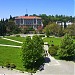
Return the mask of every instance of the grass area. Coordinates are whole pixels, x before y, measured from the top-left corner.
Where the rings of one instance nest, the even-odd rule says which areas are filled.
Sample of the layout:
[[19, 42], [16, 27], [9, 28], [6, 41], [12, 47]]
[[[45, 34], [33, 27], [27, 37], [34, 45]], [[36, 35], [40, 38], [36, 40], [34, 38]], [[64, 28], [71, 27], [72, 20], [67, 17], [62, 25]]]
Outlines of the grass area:
[[75, 40], [74, 38], [74, 42], [75, 44]]
[[[4, 47], [0, 46], [0, 65], [6, 65], [7, 62], [12, 63], [13, 63], [17, 66], [16, 69], [23, 70], [24, 70], [23, 64], [22, 61], [21, 52], [22, 52], [20, 48], [15, 48], [11, 47], [13, 48], [9, 47]], [[42, 39], [45, 41], [43, 42], [47, 42], [51, 45], [52, 44], [56, 45], [60, 45], [60, 43], [62, 39], [63, 38], [48, 37], [50, 38], [46, 38]], [[14, 42], [6, 40], [0, 38], [0, 44], [14, 45], [16, 45], [20, 46], [21, 44]], [[23, 42], [25, 39], [24, 37], [5, 37], [7, 38], [19, 41]], [[57, 56], [56, 58], [58, 58]], [[75, 40], [74, 41], [75, 43]], [[52, 41], [53, 41], [53, 42], [52, 43]]]
[[17, 48], [5, 47], [0, 46], [0, 65], [4, 65], [5, 66], [8, 61], [10, 64], [13, 63], [17, 66], [16, 69], [23, 70], [23, 68], [24, 70], [22, 61], [21, 52], [22, 52], [20, 48]]
[[7, 40], [0, 38], [0, 44], [12, 45], [21, 46], [22, 44], [15, 42], [14, 42]]
[[6, 38], [19, 41], [22, 42], [24, 42], [25, 41], [25, 37], [14, 37], [16, 36], [12, 37], [14, 36], [8, 36], [10, 37], [6, 37]]
[[[59, 37], [58, 38], [52, 37], [48, 37], [43, 39], [45, 41], [43, 42], [48, 42], [50, 46], [52, 44], [53, 44], [57, 46], [60, 45], [61, 41], [63, 38]], [[75, 44], [75, 40], [74, 38], [74, 42]], [[53, 42], [52, 43], [52, 41], [53, 41]]]
[[[45, 43], [46, 42], [47, 42], [51, 45], [52, 44], [56, 45], [60, 45], [62, 38], [58, 37], [59, 38], [52, 37], [48, 37], [43, 39]], [[13, 40], [16, 40], [21, 42], [24, 42], [25, 41], [25, 37], [18, 37], [8, 36], [10, 37], [5, 37]], [[74, 41], [75, 43], [75, 40]], [[53, 42], [52, 43], [52, 41], [53, 41]]]
[[[60, 43], [62, 39], [63, 38], [58, 38], [52, 37], [48, 37], [43, 39], [45, 43], [46, 42], [47, 42], [51, 45], [52, 44], [56, 45], [60, 45]], [[53, 41], [53, 42], [52, 43], [52, 41]]]

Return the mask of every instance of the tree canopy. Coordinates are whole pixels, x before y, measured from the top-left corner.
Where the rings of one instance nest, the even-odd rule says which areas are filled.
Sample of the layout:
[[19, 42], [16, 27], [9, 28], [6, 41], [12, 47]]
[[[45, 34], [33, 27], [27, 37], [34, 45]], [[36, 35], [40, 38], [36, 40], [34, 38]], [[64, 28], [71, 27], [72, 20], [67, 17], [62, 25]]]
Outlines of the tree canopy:
[[61, 42], [60, 49], [59, 51], [58, 49], [58, 56], [61, 58], [65, 58], [63, 59], [73, 57], [75, 56], [75, 51], [74, 53], [75, 49], [75, 44], [72, 39], [68, 34], [66, 34]]
[[[47, 25], [50, 25], [50, 28], [52, 28], [52, 29], [49, 30], [49, 31], [47, 30], [47, 33], [50, 34], [50, 30], [52, 30], [51, 33], [56, 34], [56, 30], [58, 26], [56, 28], [56, 25], [54, 24], [56, 21], [60, 21], [65, 23], [69, 21], [69, 22], [72, 22], [74, 24], [75, 17], [72, 17], [72, 16], [58, 15], [56, 14], [55, 16], [53, 15], [40, 14], [40, 15], [36, 15], [36, 14], [34, 14], [29, 16], [38, 16], [42, 18], [42, 22], [43, 22], [43, 28], [42, 27], [38, 27], [38, 31], [39, 33], [42, 33], [42, 30], [43, 28], [48, 27]], [[0, 21], [0, 28], [4, 30], [0, 30], [0, 33], [1, 33], [0, 35], [5, 35], [5, 34], [15, 34], [15, 33], [28, 33], [29, 31], [36, 31], [32, 29], [27, 27], [26, 28], [21, 28], [19, 26], [15, 25], [14, 19], [15, 20], [15, 17], [13, 17], [10, 15], [10, 18], [9, 19], [6, 19], [4, 20], [4, 18], [3, 19], [1, 19], [1, 21]], [[65, 27], [64, 33], [69, 33], [71, 35], [73, 34], [74, 35], [74, 31], [75, 29], [74, 28], [75, 28], [75, 26], [73, 25], [72, 26], [66, 27], [66, 25], [64, 25]], [[59, 28], [60, 29], [58, 33], [59, 33], [59, 35], [63, 35], [63, 30], [62, 27]], [[53, 30], [53, 28], [55, 29]], [[3, 33], [2, 31], [4, 31]], [[52, 24], [53, 23], [53, 25]], [[55, 27], [54, 26], [55, 26]], [[3, 28], [2, 28], [3, 27]], [[73, 28], [74, 27], [74, 28]], [[49, 28], [48, 28], [49, 29]], [[58, 30], [57, 31], [58, 31]], [[69, 30], [70, 30], [70, 31]], [[53, 31], [54, 31], [54, 32]]]
[[70, 36], [74, 36], [75, 34], [75, 24], [71, 24], [73, 25], [68, 25], [68, 27], [64, 29], [64, 32], [69, 34]]
[[[27, 69], [35, 70], [38, 66], [39, 68], [40, 63], [41, 63], [43, 62], [39, 61], [42, 57], [43, 58], [44, 53], [43, 55], [44, 52], [43, 45], [43, 40], [38, 36], [36, 35], [32, 37], [32, 39], [28, 36], [26, 37], [22, 47], [22, 53], [23, 57], [22, 55], [23, 59], [24, 67]], [[38, 64], [38, 62], [39, 62], [39, 63]]]
[[0, 36], [2, 36], [6, 35], [6, 26], [4, 20], [5, 19], [1, 20], [0, 25]]
[[47, 25], [46, 26], [44, 29], [44, 31], [48, 37], [49, 36], [52, 35], [59, 36], [63, 35], [63, 30], [62, 26], [56, 24], [56, 23], [52, 23]]

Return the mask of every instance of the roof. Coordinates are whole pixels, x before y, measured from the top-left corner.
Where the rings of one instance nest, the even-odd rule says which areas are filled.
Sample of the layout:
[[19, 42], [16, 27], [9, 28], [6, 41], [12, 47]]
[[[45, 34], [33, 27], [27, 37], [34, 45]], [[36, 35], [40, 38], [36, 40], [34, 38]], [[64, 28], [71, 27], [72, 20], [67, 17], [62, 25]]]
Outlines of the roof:
[[34, 18], [38, 19], [41, 19], [41, 17], [33, 16], [19, 16], [14, 19], [36, 19]]

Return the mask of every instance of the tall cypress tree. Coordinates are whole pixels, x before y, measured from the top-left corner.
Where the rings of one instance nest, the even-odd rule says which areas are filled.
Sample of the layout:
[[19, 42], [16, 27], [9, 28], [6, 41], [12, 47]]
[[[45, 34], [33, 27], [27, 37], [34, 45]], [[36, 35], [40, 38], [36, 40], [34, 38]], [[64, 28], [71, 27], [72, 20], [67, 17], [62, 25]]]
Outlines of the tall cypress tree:
[[2, 36], [6, 35], [6, 28], [4, 20], [5, 19], [1, 20], [0, 25], [0, 36]]

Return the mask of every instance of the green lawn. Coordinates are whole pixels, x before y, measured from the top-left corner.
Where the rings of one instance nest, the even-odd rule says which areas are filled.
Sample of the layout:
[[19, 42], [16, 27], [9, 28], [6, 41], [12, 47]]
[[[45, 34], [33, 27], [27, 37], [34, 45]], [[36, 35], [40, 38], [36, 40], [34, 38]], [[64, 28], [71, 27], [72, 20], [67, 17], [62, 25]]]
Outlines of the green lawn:
[[12, 45], [21, 46], [22, 44], [15, 42], [14, 42], [7, 40], [0, 38], [0, 44]]
[[[48, 42], [49, 44], [60, 45], [62, 38], [57, 37], [59, 38], [57, 38], [53, 37], [50, 37], [42, 39], [45, 41], [43, 42]], [[24, 42], [25, 41], [25, 37], [16, 37], [8, 36], [10, 37], [5, 37], [13, 40], [16, 40], [21, 42]], [[75, 40], [74, 41], [75, 43]], [[52, 41], [53, 41], [53, 42], [52, 43]]]
[[23, 66], [21, 54], [21, 49], [19, 48], [4, 47], [0, 46], [0, 65], [6, 65], [7, 62], [12, 63], [14, 63], [17, 67], [16, 68], [20, 70], [23, 70], [24, 69]]
[[[59, 37], [61, 38], [57, 37], [59, 38], [52, 37], [48, 37], [43, 39], [45, 41], [43, 42], [47, 42], [51, 45], [52, 44], [56, 45], [60, 45], [61, 41], [63, 38]], [[75, 43], [75, 40], [74, 41]], [[53, 42], [52, 43], [52, 41], [53, 41]]]
[[[48, 37], [50, 38], [46, 38], [42, 39], [45, 41], [43, 42], [49, 42], [47, 43], [52, 44], [59, 45], [60, 44], [61, 38], [60, 38]], [[16, 40], [21, 42], [24, 42], [25, 38], [23, 37], [16, 37], [8, 36], [10, 37], [5, 37], [13, 40]], [[54, 42], [51, 42], [52, 41]]]
[[[60, 43], [62, 39], [63, 38], [58, 38], [52, 37], [48, 37], [43, 39], [45, 43], [46, 42], [47, 42], [51, 45], [52, 44], [56, 45], [60, 45]], [[52, 41], [53, 41], [53, 42], [52, 43]]]
[[75, 44], [75, 40], [74, 38], [74, 42]]
[[26, 41], [25, 40], [25, 37], [18, 37], [8, 36], [10, 37], [6, 37], [6, 38], [19, 41], [22, 42]]
[[[22, 60], [21, 54], [22, 52], [20, 48], [6, 47], [4, 47], [0, 46], [0, 65], [5, 65], [8, 61], [10, 63], [14, 63], [17, 67], [16, 68], [20, 70], [24, 70]], [[60, 45], [60, 43], [62, 39], [63, 38], [48, 37], [50, 38], [46, 38], [42, 39], [45, 41], [43, 42], [47, 42], [51, 45], [52, 44], [56, 45]], [[0, 44], [4, 44], [15, 45], [21, 45], [21, 44], [14, 42], [6, 40], [0, 38]], [[6, 37], [8, 38], [19, 41], [23, 42], [25, 39], [26, 38], [20, 37]], [[75, 43], [75, 40], [74, 41]], [[53, 41], [53, 42], [52, 43], [52, 41]]]

